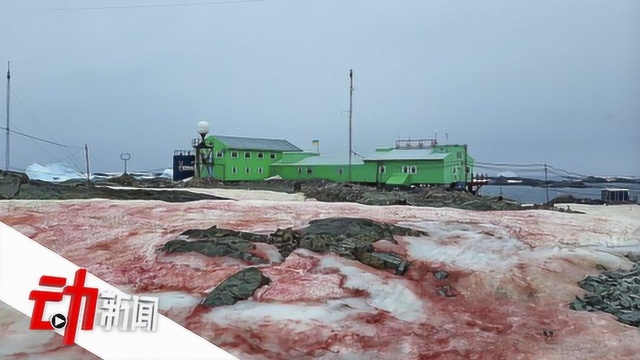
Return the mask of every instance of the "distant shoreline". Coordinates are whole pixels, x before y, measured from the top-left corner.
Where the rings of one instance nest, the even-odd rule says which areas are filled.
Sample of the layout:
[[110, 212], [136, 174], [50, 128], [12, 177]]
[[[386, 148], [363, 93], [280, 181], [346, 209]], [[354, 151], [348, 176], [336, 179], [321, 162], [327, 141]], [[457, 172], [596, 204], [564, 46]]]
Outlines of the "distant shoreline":
[[559, 181], [555, 180], [549, 180], [547, 181], [538, 179], [519, 177], [501, 177], [488, 177], [489, 185], [511, 186], [515, 185], [522, 186], [561, 188], [596, 188], [601, 186], [595, 186], [593, 185], [618, 184], [633, 184], [640, 185], [640, 179], [623, 177], [613, 177], [609, 178], [597, 177], [592, 176], [574, 180], [563, 180]]

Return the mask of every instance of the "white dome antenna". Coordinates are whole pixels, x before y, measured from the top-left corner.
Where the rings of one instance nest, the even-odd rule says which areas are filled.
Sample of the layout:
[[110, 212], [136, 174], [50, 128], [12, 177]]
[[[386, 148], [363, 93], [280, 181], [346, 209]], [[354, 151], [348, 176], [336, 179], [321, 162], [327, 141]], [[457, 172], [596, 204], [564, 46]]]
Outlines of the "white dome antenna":
[[197, 131], [199, 134], [204, 136], [204, 135], [208, 134], [210, 130], [210, 126], [208, 122], [204, 121], [200, 121], [197, 125]]

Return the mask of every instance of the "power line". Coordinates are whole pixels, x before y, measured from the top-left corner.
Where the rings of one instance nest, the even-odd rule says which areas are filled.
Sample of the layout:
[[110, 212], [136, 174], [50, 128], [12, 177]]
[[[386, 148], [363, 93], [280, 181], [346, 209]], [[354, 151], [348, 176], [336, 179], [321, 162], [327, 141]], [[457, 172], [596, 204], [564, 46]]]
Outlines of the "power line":
[[[9, 130], [10, 133], [12, 133], [35, 140], [47, 143], [53, 145], [65, 148], [82, 148], [80, 147], [74, 146], [70, 146], [51, 141], [37, 137], [13, 130]], [[8, 129], [4, 127], [0, 127], [1, 130], [6, 130]]]
[[196, 6], [208, 6], [215, 5], [234, 4], [255, 2], [259, 2], [264, 0], [220, 0], [218, 1], [205, 1], [201, 2], [179, 3], [155, 4], [125, 5], [114, 5], [92, 6], [66, 7], [35, 8], [34, 9], [14, 8], [0, 9], [0, 11], [24, 12], [27, 11], [70, 11], [93, 10], [116, 10], [137, 9], [160, 8], [185, 7]]
[[501, 163], [481, 162], [476, 161], [474, 165], [480, 165], [498, 167], [521, 167], [544, 168], [545, 164], [517, 164]]

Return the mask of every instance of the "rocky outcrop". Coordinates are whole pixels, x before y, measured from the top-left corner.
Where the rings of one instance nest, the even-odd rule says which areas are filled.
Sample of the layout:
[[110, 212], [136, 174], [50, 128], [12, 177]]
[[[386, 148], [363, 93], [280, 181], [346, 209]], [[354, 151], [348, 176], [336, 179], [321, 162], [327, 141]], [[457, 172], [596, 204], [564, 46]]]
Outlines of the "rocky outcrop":
[[426, 233], [407, 228], [362, 218], [328, 218], [311, 221], [308, 226], [300, 231], [299, 240], [300, 247], [319, 253], [333, 252], [344, 258], [357, 260], [376, 269], [391, 269], [401, 275], [407, 271], [409, 263], [398, 254], [390, 253], [377, 253], [373, 245], [376, 241], [385, 240], [398, 244], [393, 235], [406, 236], [426, 236]]
[[574, 310], [591, 311], [601, 311], [609, 313], [616, 316], [618, 321], [631, 326], [640, 327], [640, 255], [630, 253], [625, 256], [634, 263], [633, 268], [627, 271], [621, 269], [610, 271], [600, 266], [601, 274], [597, 276], [587, 276], [577, 284], [589, 293], [581, 298], [577, 296], [575, 300], [570, 303], [570, 308]]
[[255, 264], [265, 264], [269, 261], [251, 253], [257, 249], [254, 243], [272, 243], [270, 236], [224, 229], [221, 229], [216, 226], [213, 226], [207, 229], [193, 229], [185, 231], [177, 238], [166, 243], [161, 247], [160, 251], [170, 254], [177, 253], [196, 252], [210, 257], [227, 256], [245, 261]]
[[546, 204], [552, 206], [556, 204], [584, 204], [597, 205], [601, 205], [605, 203], [605, 201], [599, 199], [583, 198], [574, 197], [573, 195], [562, 195], [551, 200]]
[[434, 207], [450, 207], [471, 210], [485, 211], [494, 210], [522, 210], [527, 208], [514, 201], [490, 197], [476, 196], [466, 192], [447, 189], [441, 187], [425, 188], [417, 188], [402, 191], [398, 190], [378, 189], [371, 187], [347, 184], [327, 183], [313, 188], [309, 187], [303, 189], [305, 196], [326, 202], [354, 202], [369, 205], [404, 205]]
[[180, 239], [172, 240], [164, 244], [161, 250], [166, 253], [179, 253], [194, 252], [213, 257], [226, 256], [242, 260], [255, 264], [265, 264], [269, 261], [253, 255], [251, 251], [255, 251], [256, 247], [252, 242], [239, 238], [230, 236], [217, 239], [206, 240], [190, 241]]
[[[34, 180], [30, 180], [25, 174], [12, 172], [4, 173], [0, 173], [0, 199], [60, 200], [83, 199], [140, 200], [156, 200], [168, 202], [186, 202], [204, 200], [229, 200], [224, 198], [206, 194], [200, 194], [186, 191], [174, 190], [120, 189], [114, 189], [102, 186], [88, 185], [78, 180], [60, 184]], [[122, 181], [126, 183], [128, 178], [121, 177]]]
[[125, 173], [120, 176], [109, 179], [109, 182], [123, 186], [140, 186], [141, 182], [131, 175], [132, 174]]
[[398, 244], [393, 235], [406, 236], [428, 236], [427, 233], [407, 228], [362, 218], [329, 218], [311, 221], [307, 227], [297, 230], [290, 228], [277, 230], [269, 235], [264, 235], [218, 228], [214, 226], [203, 230], [197, 229], [184, 231], [177, 239], [165, 243], [160, 250], [166, 253], [196, 252], [208, 256], [227, 256], [257, 264], [267, 263], [268, 260], [260, 258], [252, 253], [255, 249], [254, 243], [266, 243], [274, 246], [285, 259], [295, 250], [301, 248], [320, 253], [334, 253], [342, 257], [357, 261], [377, 269], [386, 270], [393, 270], [396, 274], [403, 275], [411, 264], [398, 254], [376, 252], [373, 244], [378, 241], [385, 240]]
[[12, 199], [18, 195], [19, 195], [21, 188], [22, 184], [27, 184], [29, 180], [28, 176], [25, 174], [8, 171], [2, 171], [0, 174], [0, 199]]
[[270, 284], [270, 279], [263, 274], [258, 268], [250, 267], [239, 272], [231, 276], [216, 287], [204, 298], [201, 304], [210, 307], [216, 307], [220, 306], [233, 305], [239, 301], [250, 299], [258, 288]]

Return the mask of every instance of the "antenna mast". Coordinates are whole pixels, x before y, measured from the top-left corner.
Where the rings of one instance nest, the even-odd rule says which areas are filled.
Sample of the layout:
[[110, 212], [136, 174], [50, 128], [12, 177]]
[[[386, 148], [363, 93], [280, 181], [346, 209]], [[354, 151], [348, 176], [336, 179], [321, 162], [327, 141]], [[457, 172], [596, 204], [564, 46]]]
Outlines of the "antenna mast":
[[350, 69], [350, 94], [349, 117], [349, 174], [348, 178], [350, 183], [352, 180], [352, 156], [353, 152], [352, 147], [352, 115], [353, 109], [352, 111], [353, 87], [353, 71], [354, 70]]
[[6, 137], [5, 160], [5, 171], [9, 171], [10, 165], [10, 94], [11, 90], [10, 79], [11, 79], [10, 72], [10, 60], [8, 63], [7, 77], [6, 100]]

